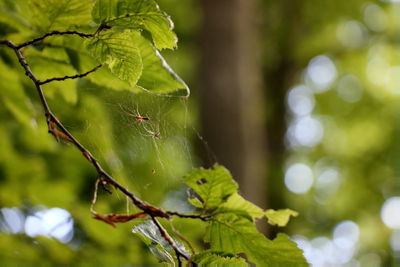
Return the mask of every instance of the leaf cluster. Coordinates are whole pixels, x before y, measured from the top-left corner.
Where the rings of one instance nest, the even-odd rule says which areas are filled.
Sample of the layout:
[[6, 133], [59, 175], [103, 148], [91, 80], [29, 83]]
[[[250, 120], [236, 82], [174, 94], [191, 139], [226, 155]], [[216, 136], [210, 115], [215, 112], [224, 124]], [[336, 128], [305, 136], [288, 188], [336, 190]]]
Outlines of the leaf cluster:
[[[145, 91], [158, 94], [179, 94], [182, 89], [187, 97], [189, 93], [188, 87], [168, 65], [159, 50], [176, 48], [177, 38], [173, 30], [173, 24], [168, 15], [161, 11], [155, 0], [98, 0], [94, 3], [90, 0], [29, 0], [27, 6], [24, 0], [11, 1], [0, 0], [0, 23], [7, 25], [0, 37], [14, 40], [20, 45], [11, 47], [19, 55], [20, 49], [39, 81], [33, 80], [40, 93], [42, 84], [48, 97], [60, 95], [68, 102], [76, 103], [78, 98], [76, 89], [79, 85], [76, 78], [83, 78], [88, 83], [116, 90]], [[302, 252], [285, 234], [279, 234], [275, 240], [270, 240], [257, 231], [255, 224], [256, 220], [266, 216], [271, 224], [286, 225], [289, 216], [297, 214], [291, 210], [277, 211], [264, 211], [238, 194], [238, 187], [227, 169], [217, 165], [212, 170], [198, 169], [192, 171], [184, 177], [184, 181], [193, 193], [188, 200], [201, 214], [187, 217], [201, 219], [206, 226], [204, 242], [209, 243], [209, 249], [191, 257], [185, 246], [168, 235], [153, 215], [145, 211], [154, 207], [144, 202], [138, 201], [144, 212], [137, 216], [123, 216], [116, 214], [105, 216], [98, 215], [97, 219], [110, 223], [124, 222], [150, 215], [151, 219], [135, 226], [133, 232], [141, 237], [152, 252], [158, 256], [161, 261], [175, 262], [169, 252], [174, 251], [180, 264], [180, 256], [199, 264], [216, 265], [244, 265], [248, 262], [261, 265], [305, 264]], [[2, 100], [7, 109], [20, 121], [28, 126], [31, 122], [30, 115], [32, 109], [27, 100], [24, 90], [27, 82], [16, 72], [5, 75], [7, 68], [16, 68], [21, 61], [17, 62], [8, 51], [0, 50], [0, 87], [10, 91]], [[48, 130], [55, 136], [69, 142], [76, 144], [75, 138], [66, 131], [60, 131], [60, 122], [51, 117]], [[85, 149], [82, 154], [97, 167], [98, 162]], [[108, 183], [118, 188], [122, 187], [109, 178]], [[45, 106], [46, 116], [50, 116], [49, 108]], [[160, 209], [165, 218], [170, 215]], [[63, 81], [58, 83], [47, 84], [51, 81]]]
[[204, 241], [210, 245], [210, 249], [203, 252], [195, 256], [195, 260], [201, 263], [219, 266], [219, 264], [225, 265], [234, 264], [243, 265], [246, 261], [239, 255], [245, 255], [247, 261], [258, 265], [271, 266], [293, 264], [306, 264], [302, 252], [296, 245], [287, 235], [280, 233], [274, 240], [270, 240], [260, 233], [258, 231], [255, 225], [256, 220], [267, 216], [270, 224], [277, 224], [280, 226], [285, 226], [289, 220], [288, 216], [296, 214], [294, 211], [286, 210], [274, 211], [272, 210], [264, 211], [259, 207], [240, 196], [238, 192], [238, 186], [227, 169], [216, 164], [213, 169], [195, 169], [184, 177], [184, 181], [190, 188], [193, 192], [192, 196], [189, 198], [189, 202], [200, 210], [204, 214], [209, 215]]

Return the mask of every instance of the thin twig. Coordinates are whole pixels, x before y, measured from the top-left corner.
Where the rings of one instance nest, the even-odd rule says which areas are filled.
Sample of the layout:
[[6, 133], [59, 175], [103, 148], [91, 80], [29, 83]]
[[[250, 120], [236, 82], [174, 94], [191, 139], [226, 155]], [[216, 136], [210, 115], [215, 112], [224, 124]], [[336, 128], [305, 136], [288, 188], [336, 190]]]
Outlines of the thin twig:
[[89, 38], [94, 36], [94, 34], [89, 34], [76, 31], [53, 31], [48, 33], [47, 33], [42, 36], [16, 46], [16, 49], [20, 49], [22, 48], [33, 44], [39, 42], [48, 37], [56, 35], [75, 35], [79, 36], [83, 38]]
[[104, 65], [102, 63], [94, 68], [84, 73], [71, 76], [57, 77], [48, 79], [44, 81], [40, 81], [39, 84], [42, 85], [55, 81], [63, 81], [69, 79], [75, 79], [82, 78], [90, 74], [91, 73], [96, 71]]
[[200, 215], [190, 214], [182, 214], [177, 212], [171, 211], [166, 212], [171, 216], [175, 216], [183, 218], [186, 218], [199, 219], [203, 221], [209, 221], [211, 218], [211, 216]]
[[[207, 221], [206, 217], [195, 215], [186, 215], [175, 212], [167, 212], [144, 201], [137, 197], [126, 188], [119, 183], [110, 175], [106, 173], [98, 161], [65, 127], [52, 112], [48, 104], [41, 85], [54, 81], [61, 81], [67, 79], [74, 79], [83, 77], [97, 70], [101, 65], [86, 73], [73, 76], [67, 76], [60, 78], [54, 78], [48, 79], [42, 82], [34, 75], [25, 59], [20, 51], [21, 48], [28, 46], [41, 41], [47, 37], [55, 35], [77, 35], [83, 38], [93, 37], [95, 34], [87, 34], [74, 31], [69, 31], [63, 32], [57, 31], [53, 31], [33, 40], [17, 45], [8, 40], [0, 40], [0, 45], [5, 45], [14, 50], [20, 64], [24, 68], [26, 76], [32, 80], [35, 86], [44, 110], [44, 113], [48, 127], [50, 133], [57, 138], [60, 136], [60, 132], [66, 136], [62, 137], [72, 143], [94, 167], [98, 173], [99, 177], [96, 182], [95, 189], [91, 205], [91, 212], [97, 217], [108, 223], [113, 223], [112, 218], [120, 215], [113, 215], [103, 216], [99, 215], [95, 212], [93, 207], [97, 200], [98, 188], [100, 181], [103, 186], [110, 185], [120, 191], [128, 197], [137, 208], [141, 209], [144, 212], [132, 215], [129, 217], [141, 217], [145, 214], [149, 215], [159, 230], [163, 237], [172, 247], [176, 253], [179, 266], [183, 265], [180, 258], [182, 257], [190, 262], [190, 257], [181, 251], [167, 231], [160, 223], [157, 219], [157, 217], [167, 218], [168, 219], [172, 216], [179, 216], [185, 218], [195, 218]], [[127, 219], [126, 216], [122, 219]]]
[[98, 191], [98, 187], [100, 182], [100, 179], [97, 179], [95, 183], [95, 187], [92, 200], [91, 203], [91, 205], [90, 210], [92, 214], [95, 214], [96, 213], [94, 209], [94, 205], [96, 204], [97, 200]]
[[175, 252], [179, 263], [181, 264], [180, 259], [180, 257], [182, 257], [187, 260], [190, 261], [190, 257], [189, 257], [183, 252], [181, 250], [173, 239], [161, 224], [154, 216], [151, 216], [152, 221], [153, 221], [159, 230], [162, 236], [171, 246], [174, 250]]

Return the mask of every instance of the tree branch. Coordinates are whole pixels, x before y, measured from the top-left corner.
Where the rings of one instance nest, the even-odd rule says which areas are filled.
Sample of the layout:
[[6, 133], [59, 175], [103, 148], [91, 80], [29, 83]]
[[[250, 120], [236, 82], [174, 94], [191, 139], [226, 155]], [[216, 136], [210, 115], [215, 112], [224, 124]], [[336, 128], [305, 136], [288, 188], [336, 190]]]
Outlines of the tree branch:
[[[42, 36], [27, 42], [17, 45], [8, 40], [0, 40], [0, 45], [5, 45], [14, 50], [20, 64], [25, 71], [25, 75], [32, 80], [35, 86], [41, 102], [48, 127], [48, 132], [58, 139], [60, 137], [72, 143], [94, 167], [100, 178], [96, 181], [94, 194], [91, 207], [91, 212], [96, 216], [94, 217], [112, 225], [115, 222], [127, 221], [134, 218], [142, 217], [147, 213], [156, 225], [163, 237], [172, 247], [176, 254], [179, 266], [182, 266], [181, 257], [191, 262], [190, 256], [181, 251], [167, 231], [156, 218], [159, 217], [168, 219], [172, 216], [178, 216], [184, 218], [195, 218], [207, 221], [206, 217], [195, 215], [186, 215], [175, 212], [167, 212], [144, 201], [137, 197], [126, 188], [119, 183], [110, 175], [106, 173], [98, 161], [65, 127], [52, 112], [48, 104], [41, 86], [54, 81], [62, 81], [68, 79], [75, 79], [84, 77], [100, 68], [102, 64], [85, 73], [72, 76], [67, 76], [59, 78], [51, 78], [44, 81], [40, 81], [31, 70], [20, 50], [22, 48], [41, 41], [49, 36], [60, 35], [77, 35], [83, 38], [93, 37], [95, 34], [87, 34], [74, 31], [53, 31]], [[143, 211], [139, 213], [126, 216], [118, 215], [114, 214], [103, 216], [96, 213], [93, 208], [97, 198], [98, 185], [101, 182], [103, 186], [108, 184], [120, 191], [128, 197], [136, 207]]]
[[171, 216], [176, 216], [182, 218], [201, 219], [199, 220], [205, 221], [209, 221], [211, 218], [211, 216], [198, 215], [192, 214], [182, 214], [177, 212], [171, 211], [166, 212]]
[[56, 35], [75, 35], [79, 36], [83, 38], [89, 38], [94, 36], [94, 34], [80, 33], [82, 32], [74, 31], [53, 31], [48, 33], [47, 33], [40, 37], [36, 38], [32, 40], [21, 44], [15, 47], [18, 49], [18, 50], [24, 47], [34, 44], [43, 40], [48, 37]]
[[82, 78], [90, 74], [91, 73], [96, 71], [104, 65], [102, 63], [94, 68], [84, 73], [71, 76], [57, 77], [45, 80], [46, 81], [40, 81], [39, 84], [42, 85], [55, 81], [63, 81], [69, 79], [73, 79]]
[[173, 239], [168, 233], [158, 220], [153, 216], [151, 216], [152, 221], [153, 221], [159, 230], [164, 239], [169, 243], [174, 250], [176, 254], [178, 261], [178, 266], [181, 266], [182, 264], [180, 260], [180, 257], [182, 257], [188, 261], [190, 262], [192, 260], [183, 252], [182, 252]]

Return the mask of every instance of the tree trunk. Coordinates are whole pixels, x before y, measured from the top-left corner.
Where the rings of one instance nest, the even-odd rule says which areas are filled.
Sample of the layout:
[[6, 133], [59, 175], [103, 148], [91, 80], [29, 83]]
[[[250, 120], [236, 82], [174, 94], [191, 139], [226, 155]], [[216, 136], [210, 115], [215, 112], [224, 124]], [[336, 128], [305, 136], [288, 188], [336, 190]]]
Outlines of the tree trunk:
[[232, 173], [239, 184], [242, 195], [249, 200], [265, 208], [266, 204], [266, 163], [265, 134], [263, 122], [264, 116], [264, 99], [261, 81], [260, 50], [258, 29], [256, 20], [257, 0], [202, 0], [204, 20], [202, 35], [201, 61], [201, 88], [200, 92], [201, 102], [202, 128], [203, 136], [221, 164], [226, 166]]

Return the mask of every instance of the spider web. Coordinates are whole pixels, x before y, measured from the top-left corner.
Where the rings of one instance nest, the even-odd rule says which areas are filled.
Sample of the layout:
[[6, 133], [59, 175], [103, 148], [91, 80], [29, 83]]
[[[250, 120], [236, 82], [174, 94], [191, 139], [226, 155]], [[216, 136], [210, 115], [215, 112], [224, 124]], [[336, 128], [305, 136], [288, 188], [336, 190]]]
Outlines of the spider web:
[[90, 84], [82, 84], [80, 88], [80, 101], [78, 110], [70, 111], [74, 114], [82, 114], [83, 127], [76, 123], [66, 124], [73, 132], [75, 128], [79, 132], [74, 132], [100, 161], [111, 175], [143, 199], [151, 203], [175, 210], [186, 211], [191, 208], [186, 201], [186, 190], [183, 185], [182, 178], [189, 170], [202, 166], [201, 161], [196, 155], [196, 150], [193, 144], [198, 142], [209, 150], [207, 145], [195, 127], [196, 111], [192, 106], [193, 100], [177, 96], [165, 96], [152, 94], [147, 92], [137, 93], [100, 88]]

